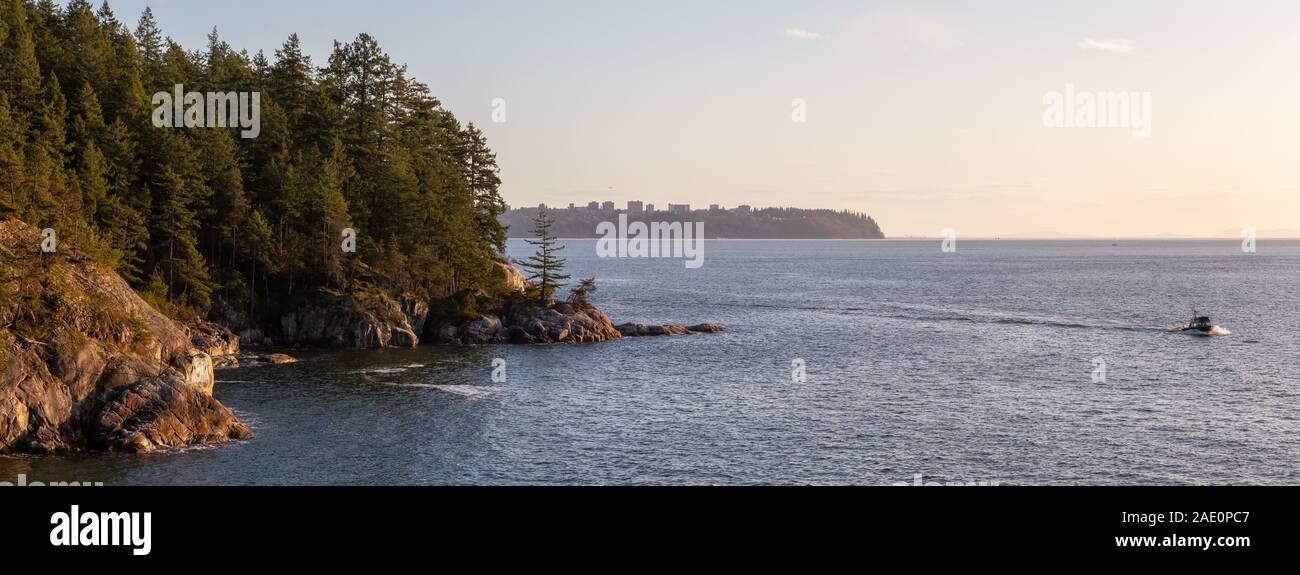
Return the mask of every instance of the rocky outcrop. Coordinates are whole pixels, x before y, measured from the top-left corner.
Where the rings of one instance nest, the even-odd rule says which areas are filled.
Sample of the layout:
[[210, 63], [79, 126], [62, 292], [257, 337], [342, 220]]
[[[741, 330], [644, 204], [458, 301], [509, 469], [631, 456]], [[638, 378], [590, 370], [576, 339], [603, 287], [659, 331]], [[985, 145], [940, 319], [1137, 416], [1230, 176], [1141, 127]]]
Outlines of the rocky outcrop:
[[195, 334], [148, 306], [121, 278], [79, 254], [67, 241], [59, 243], [57, 253], [42, 253], [40, 232], [16, 220], [0, 221], [0, 452], [54, 453], [93, 449], [137, 451], [250, 438], [253, 433], [213, 396], [213, 359], [192, 341]]
[[187, 328], [192, 345], [197, 349], [204, 352], [213, 357], [237, 355], [239, 351], [240, 337], [227, 328], [216, 323], [200, 321], [190, 324]]
[[272, 353], [270, 354], [260, 355], [253, 358], [254, 362], [260, 363], [279, 364], [296, 363], [297, 359], [288, 355], [279, 353]]
[[673, 324], [658, 325], [654, 324], [625, 323], [614, 327], [623, 337], [685, 335], [703, 333], [716, 333], [729, 332], [729, 329], [717, 324], [705, 323], [688, 326]]
[[187, 326], [192, 345], [198, 350], [206, 353], [210, 356], [214, 367], [235, 367], [239, 365], [238, 356], [241, 338], [226, 327], [212, 322], [200, 321]]
[[502, 262], [497, 262], [497, 266], [502, 270], [505, 275], [505, 285], [510, 291], [517, 292], [525, 292], [529, 285], [529, 282], [522, 272], [512, 265]]
[[159, 446], [179, 446], [247, 438], [253, 434], [241, 424], [231, 427], [229, 411], [210, 395], [196, 392], [188, 383], [173, 375], [145, 379], [138, 384], [109, 390], [83, 417], [86, 443], [92, 448], [116, 451], [147, 452]]
[[430, 313], [430, 309], [427, 301], [410, 296], [404, 296], [400, 304], [402, 312], [413, 334], [418, 334], [423, 333], [427, 319]]
[[545, 307], [540, 306], [494, 314], [484, 314], [477, 318], [459, 325], [441, 324], [431, 324], [426, 330], [426, 338], [435, 343], [450, 344], [541, 343], [589, 343], [617, 339], [621, 336], [604, 313], [593, 307], [577, 309], [567, 303], [557, 302]]
[[428, 307], [426, 303], [408, 299], [403, 304], [379, 290], [345, 294], [323, 293], [321, 297], [301, 306], [294, 312], [283, 314], [280, 319], [280, 332], [275, 341], [282, 345], [309, 345], [359, 348], [416, 347], [420, 339], [411, 323], [411, 318], [422, 326], [428, 314]]

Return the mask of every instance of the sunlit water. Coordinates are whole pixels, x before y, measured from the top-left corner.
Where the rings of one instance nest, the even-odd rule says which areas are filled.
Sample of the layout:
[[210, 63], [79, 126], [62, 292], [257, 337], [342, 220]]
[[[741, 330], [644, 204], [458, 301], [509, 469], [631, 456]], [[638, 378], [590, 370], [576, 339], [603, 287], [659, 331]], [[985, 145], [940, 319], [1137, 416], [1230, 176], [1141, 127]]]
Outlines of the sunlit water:
[[[1260, 241], [1256, 254], [1242, 254], [1238, 241], [961, 241], [957, 253], [944, 254], [937, 241], [709, 241], [701, 270], [671, 259], [597, 259], [593, 241], [571, 241], [566, 252], [574, 278], [596, 276], [601, 290], [594, 298], [616, 322], [719, 322], [736, 329], [730, 334], [631, 339], [581, 346], [426, 347], [414, 350], [299, 352], [301, 363], [219, 370], [216, 395], [256, 430], [256, 439], [224, 446], [145, 455], [99, 454], [41, 458], [0, 458], [0, 480], [75, 480], [122, 484], [607, 484], [821, 483], [881, 484], [915, 481], [996, 481], [1005, 484], [1300, 484], [1300, 241]], [[1197, 338], [1168, 329], [1188, 318], [1192, 303], [1232, 334]], [[496, 357], [506, 360], [506, 382], [491, 382]], [[806, 382], [792, 382], [792, 361], [806, 365]], [[522, 256], [528, 246], [512, 241], [512, 253]]]

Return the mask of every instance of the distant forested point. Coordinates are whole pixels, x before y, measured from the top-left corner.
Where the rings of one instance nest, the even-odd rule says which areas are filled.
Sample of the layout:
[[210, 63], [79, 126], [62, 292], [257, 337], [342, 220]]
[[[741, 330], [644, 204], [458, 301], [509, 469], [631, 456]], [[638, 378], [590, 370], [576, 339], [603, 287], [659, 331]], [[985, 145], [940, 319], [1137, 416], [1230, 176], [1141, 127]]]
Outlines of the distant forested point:
[[[204, 48], [187, 50], [163, 34], [148, 7], [132, 30], [118, 20], [107, 3], [95, 8], [85, 0], [70, 0], [63, 8], [51, 0], [0, 0], [0, 219], [15, 218], [57, 232], [60, 244], [71, 246], [121, 275], [153, 304], [175, 316], [201, 316], [219, 305], [267, 317], [322, 289], [335, 293], [370, 289], [433, 299], [469, 290], [493, 290], [506, 280], [499, 264], [507, 233], [496, 217], [504, 211], [495, 156], [475, 125], [463, 124], [366, 33], [347, 43], [336, 42], [326, 62], [312, 63], [293, 34], [271, 54], [235, 50], [212, 31]], [[158, 128], [151, 120], [153, 93], [171, 91], [177, 84], [192, 92], [260, 92], [260, 134], [241, 139], [238, 128]], [[345, 229], [355, 230], [355, 253], [341, 249]]]
[[[617, 222], [620, 214], [626, 214], [629, 222], [704, 222], [705, 238], [756, 239], [881, 239], [885, 237], [876, 221], [867, 214], [847, 210], [807, 209], [780, 207], [753, 209], [746, 206], [730, 209], [716, 208], [691, 210], [680, 206], [670, 206], [669, 211], [648, 211], [632, 202], [631, 209], [614, 209], [609, 201], [602, 206], [570, 206], [566, 208], [547, 207], [546, 211], [555, 221], [552, 232], [560, 238], [597, 238], [596, 228], [602, 222]], [[531, 237], [529, 223], [538, 211], [538, 206], [510, 209], [500, 216], [500, 222], [509, 228], [511, 238]]]

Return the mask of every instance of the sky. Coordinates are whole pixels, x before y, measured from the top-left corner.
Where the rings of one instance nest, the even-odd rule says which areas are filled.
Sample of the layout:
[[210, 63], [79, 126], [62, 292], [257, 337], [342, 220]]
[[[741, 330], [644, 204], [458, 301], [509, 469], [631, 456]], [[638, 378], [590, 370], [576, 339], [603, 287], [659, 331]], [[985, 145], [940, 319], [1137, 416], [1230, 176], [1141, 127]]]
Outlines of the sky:
[[[1252, 228], [1262, 236], [1300, 234], [1300, 1], [1100, 1], [1084, 3], [991, 0], [962, 2], [706, 0], [474, 1], [118, 1], [111, 4], [121, 21], [134, 22], [145, 5], [151, 5], [164, 32], [188, 48], [200, 49], [213, 25], [231, 46], [271, 54], [294, 31], [316, 64], [323, 64], [334, 40], [348, 41], [367, 31], [460, 118], [480, 125], [499, 157], [505, 199], [513, 206], [582, 204], [594, 200], [847, 209], [870, 213], [890, 237], [941, 235], [946, 228], [966, 237], [1054, 234], [1102, 237], [1221, 236]], [[1149, 97], [1145, 124], [1138, 104], [1114, 127], [1048, 127], [1052, 95], [1068, 92]], [[1088, 104], [1073, 100], [1066, 113], [1086, 125]]]

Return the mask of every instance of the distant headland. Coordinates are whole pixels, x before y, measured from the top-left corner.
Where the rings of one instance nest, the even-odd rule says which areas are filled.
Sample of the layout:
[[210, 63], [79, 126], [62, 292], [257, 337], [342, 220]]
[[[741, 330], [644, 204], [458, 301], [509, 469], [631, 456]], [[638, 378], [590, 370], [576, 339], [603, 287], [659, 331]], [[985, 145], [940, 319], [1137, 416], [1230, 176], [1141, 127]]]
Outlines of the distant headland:
[[629, 221], [658, 222], [704, 222], [705, 238], [750, 239], [881, 239], [885, 237], [876, 221], [867, 214], [847, 210], [807, 209], [784, 207], [754, 208], [745, 204], [730, 209], [714, 204], [705, 209], [694, 209], [688, 204], [668, 204], [666, 210], [658, 210], [655, 205], [637, 201], [628, 201], [625, 208], [618, 208], [613, 201], [592, 202], [582, 207], [571, 203], [566, 207], [540, 206], [513, 208], [500, 215], [499, 221], [509, 227], [509, 238], [530, 238], [531, 222], [540, 209], [545, 209], [555, 221], [553, 230], [559, 238], [598, 238], [597, 227], [601, 222], [614, 221], [622, 214], [627, 214]]

